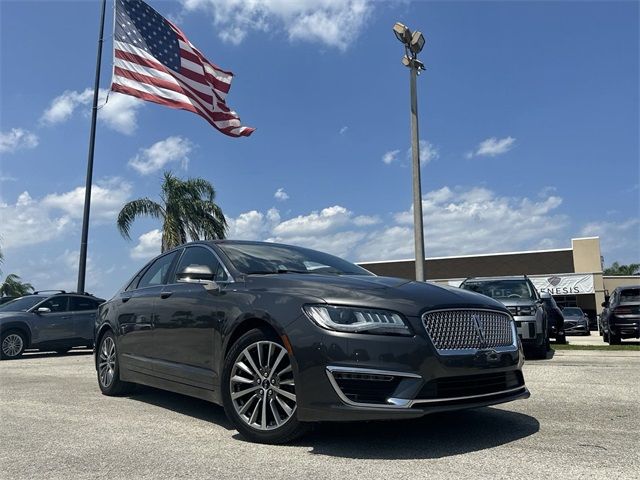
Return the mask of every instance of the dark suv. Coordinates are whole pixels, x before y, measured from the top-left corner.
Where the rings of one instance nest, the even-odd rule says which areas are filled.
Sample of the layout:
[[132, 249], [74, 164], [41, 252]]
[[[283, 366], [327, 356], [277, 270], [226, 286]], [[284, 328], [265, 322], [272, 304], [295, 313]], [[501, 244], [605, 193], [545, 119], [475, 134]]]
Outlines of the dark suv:
[[93, 329], [98, 306], [105, 300], [86, 294], [78, 294], [59, 291], [55, 294], [40, 292], [18, 298], [0, 306], [0, 359], [11, 359], [20, 357], [27, 348], [46, 350], [54, 350], [59, 353], [65, 353], [73, 347], [80, 346], [93, 347]]
[[539, 358], [546, 358], [546, 353], [550, 348], [548, 323], [546, 315], [542, 306], [543, 302], [532, 282], [525, 276], [511, 276], [507, 277], [494, 277], [468, 278], [460, 284], [460, 288], [483, 294], [501, 302], [511, 313], [514, 317], [518, 333], [522, 341], [523, 347]]
[[566, 336], [564, 328], [564, 324], [565, 322], [562, 310], [559, 308], [552, 295], [547, 292], [542, 292], [541, 296], [543, 303], [543, 307], [547, 317], [549, 335], [551, 338], [555, 338], [557, 344], [566, 344]]
[[602, 304], [604, 309], [601, 315], [601, 327], [604, 341], [612, 345], [620, 343], [621, 339], [628, 338], [640, 338], [640, 286], [628, 286], [626, 287], [619, 287], [614, 290], [609, 299]]

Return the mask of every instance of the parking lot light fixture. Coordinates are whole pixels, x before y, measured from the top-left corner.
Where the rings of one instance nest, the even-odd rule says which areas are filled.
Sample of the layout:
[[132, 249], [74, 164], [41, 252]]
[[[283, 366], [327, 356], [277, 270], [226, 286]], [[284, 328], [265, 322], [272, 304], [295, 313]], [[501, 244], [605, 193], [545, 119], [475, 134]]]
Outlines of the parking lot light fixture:
[[414, 228], [415, 274], [417, 281], [425, 281], [425, 262], [424, 239], [422, 204], [420, 161], [418, 123], [416, 78], [425, 68], [424, 64], [417, 59], [417, 55], [422, 51], [426, 42], [423, 34], [418, 31], [413, 33], [404, 24], [397, 22], [393, 27], [394, 35], [405, 46], [405, 54], [402, 59], [402, 64], [410, 68], [410, 87], [411, 107], [410, 111], [411, 129], [412, 157], [413, 192]]

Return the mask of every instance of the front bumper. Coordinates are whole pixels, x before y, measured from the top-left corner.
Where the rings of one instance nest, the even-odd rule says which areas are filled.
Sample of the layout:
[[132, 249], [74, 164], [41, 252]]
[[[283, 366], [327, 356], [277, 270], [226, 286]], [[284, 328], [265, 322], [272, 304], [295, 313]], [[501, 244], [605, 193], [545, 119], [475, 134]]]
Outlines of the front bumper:
[[519, 340], [510, 348], [469, 351], [460, 354], [440, 353], [434, 348], [418, 318], [408, 318], [415, 335], [410, 337], [364, 334], [339, 333], [321, 329], [303, 317], [291, 325], [288, 334], [293, 350], [294, 363], [297, 371], [296, 386], [298, 417], [301, 421], [345, 421], [414, 418], [430, 413], [491, 405], [529, 397], [522, 375], [523, 356]]
[[577, 333], [589, 333], [588, 323], [586, 321], [582, 322], [564, 322], [564, 329], [565, 333], [569, 335]]

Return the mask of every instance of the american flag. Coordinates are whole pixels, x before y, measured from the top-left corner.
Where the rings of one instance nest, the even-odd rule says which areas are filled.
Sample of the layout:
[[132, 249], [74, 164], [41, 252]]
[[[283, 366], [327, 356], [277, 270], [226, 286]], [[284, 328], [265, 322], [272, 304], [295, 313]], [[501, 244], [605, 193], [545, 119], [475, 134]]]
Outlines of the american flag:
[[181, 30], [141, 0], [116, 0], [114, 31], [114, 67], [111, 90], [170, 107], [190, 111], [201, 116], [222, 133], [233, 137], [248, 136], [253, 132], [253, 128], [242, 126], [238, 114], [227, 107], [225, 100], [234, 74], [221, 69], [208, 61], [200, 51], [190, 43]]

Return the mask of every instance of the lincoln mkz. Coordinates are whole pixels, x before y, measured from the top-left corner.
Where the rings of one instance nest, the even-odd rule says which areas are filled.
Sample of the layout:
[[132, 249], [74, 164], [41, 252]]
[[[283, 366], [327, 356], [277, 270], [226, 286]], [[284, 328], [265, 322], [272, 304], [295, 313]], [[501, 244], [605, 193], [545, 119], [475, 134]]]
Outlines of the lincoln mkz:
[[416, 418], [434, 412], [492, 405], [530, 396], [522, 375], [523, 353], [512, 316], [501, 303], [483, 295], [455, 288], [374, 275], [363, 268], [336, 257], [304, 248], [261, 242], [220, 241], [190, 243], [166, 252], [148, 263], [111, 299], [100, 307], [96, 323], [96, 368], [100, 388], [105, 395], [127, 394], [138, 383], [201, 398], [222, 405], [239, 432], [251, 441], [282, 444], [300, 435], [314, 422]]

